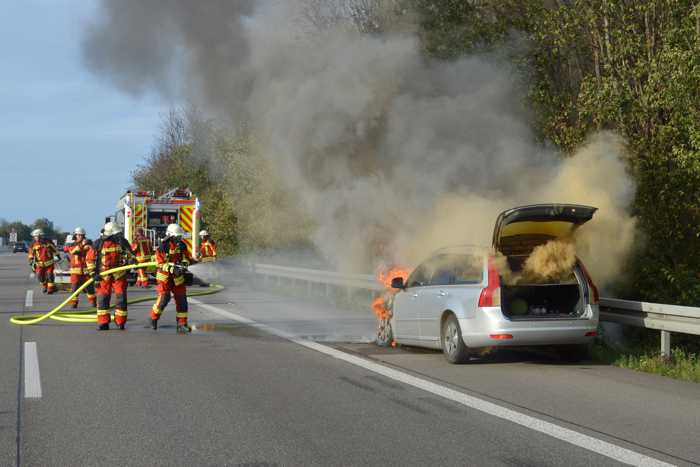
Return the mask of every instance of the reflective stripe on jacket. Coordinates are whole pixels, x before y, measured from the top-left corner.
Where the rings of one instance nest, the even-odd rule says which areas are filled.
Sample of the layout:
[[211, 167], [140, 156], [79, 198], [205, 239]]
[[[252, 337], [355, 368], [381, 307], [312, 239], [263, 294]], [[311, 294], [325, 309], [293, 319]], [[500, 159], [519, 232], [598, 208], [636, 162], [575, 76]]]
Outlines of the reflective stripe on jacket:
[[64, 249], [70, 256], [70, 274], [75, 275], [83, 275], [88, 273], [87, 258], [89, 251], [92, 250], [92, 246], [88, 240], [84, 239], [79, 242], [75, 242], [65, 247]]
[[217, 256], [216, 243], [211, 240], [206, 240], [201, 243], [200, 248], [200, 255], [202, 258], [215, 257]]
[[[98, 240], [93, 247], [88, 253], [86, 258], [88, 272], [92, 274], [96, 272], [103, 272], [115, 268], [131, 264], [133, 260], [130, 244], [120, 236], [112, 236], [107, 238]], [[123, 276], [126, 272], [122, 271], [112, 275], [116, 278]]]
[[185, 280], [184, 276], [175, 276], [170, 269], [173, 265], [189, 266], [193, 262], [194, 262], [184, 242], [180, 241], [176, 242], [171, 239], [166, 239], [159, 247], [156, 252], [157, 272], [156, 277], [157, 281], [166, 282], [172, 277], [175, 285], [179, 285], [184, 284]]
[[32, 243], [28, 253], [28, 260], [39, 267], [47, 267], [54, 264], [54, 257], [58, 254], [54, 244], [48, 240], [40, 240]]
[[150, 240], [143, 238], [134, 241], [131, 245], [131, 249], [135, 256], [138, 262], [141, 263], [149, 261], [153, 253], [152, 246]]

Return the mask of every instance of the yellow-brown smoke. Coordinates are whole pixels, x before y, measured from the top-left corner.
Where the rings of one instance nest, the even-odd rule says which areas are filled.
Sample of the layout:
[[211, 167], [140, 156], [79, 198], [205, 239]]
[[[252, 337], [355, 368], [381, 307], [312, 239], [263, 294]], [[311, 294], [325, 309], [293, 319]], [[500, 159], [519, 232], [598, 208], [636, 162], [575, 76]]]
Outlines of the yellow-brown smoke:
[[535, 247], [530, 255], [525, 261], [523, 266], [521, 282], [530, 283], [556, 283], [567, 279], [571, 277], [573, 268], [576, 262], [576, 255], [575, 246], [571, 241], [561, 240], [551, 240], [544, 244]]

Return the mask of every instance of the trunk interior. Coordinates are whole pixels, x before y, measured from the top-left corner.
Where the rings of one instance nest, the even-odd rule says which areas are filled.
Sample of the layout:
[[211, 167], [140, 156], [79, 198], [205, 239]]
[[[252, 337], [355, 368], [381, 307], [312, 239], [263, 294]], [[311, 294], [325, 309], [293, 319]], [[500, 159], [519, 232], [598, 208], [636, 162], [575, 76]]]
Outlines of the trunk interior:
[[[581, 287], [579, 283], [580, 274], [573, 269], [570, 276], [554, 283], [538, 283], [534, 284], [520, 283], [513, 285], [501, 284], [501, 307], [503, 314], [512, 320], [561, 319], [574, 319], [580, 317], [584, 311], [583, 303], [581, 299]], [[520, 271], [527, 255], [507, 256], [511, 270], [515, 273]]]

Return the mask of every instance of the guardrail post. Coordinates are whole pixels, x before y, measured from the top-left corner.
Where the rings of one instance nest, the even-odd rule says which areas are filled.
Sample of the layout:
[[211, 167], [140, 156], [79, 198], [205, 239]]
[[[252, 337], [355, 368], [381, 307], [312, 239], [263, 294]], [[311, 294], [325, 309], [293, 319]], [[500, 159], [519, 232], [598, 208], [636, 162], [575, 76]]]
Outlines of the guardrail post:
[[671, 332], [663, 330], [661, 332], [661, 356], [668, 358], [671, 356]]

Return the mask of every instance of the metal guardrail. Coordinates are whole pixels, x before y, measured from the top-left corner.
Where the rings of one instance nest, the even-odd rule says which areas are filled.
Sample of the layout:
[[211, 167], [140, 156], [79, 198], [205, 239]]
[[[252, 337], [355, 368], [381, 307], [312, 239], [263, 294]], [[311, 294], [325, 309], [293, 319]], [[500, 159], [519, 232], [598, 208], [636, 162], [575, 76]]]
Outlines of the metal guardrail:
[[615, 322], [620, 324], [657, 330], [661, 331], [661, 355], [670, 356], [671, 332], [700, 335], [700, 308], [674, 305], [632, 301], [608, 298], [600, 298], [600, 319], [604, 321]]
[[[632, 301], [609, 298], [600, 298], [600, 320], [608, 322], [613, 322], [625, 325], [657, 330], [661, 331], [661, 355], [670, 356], [671, 332], [700, 335], [700, 308], [674, 305]], [[383, 291], [384, 287], [371, 275], [359, 274], [346, 274], [322, 270], [299, 268], [266, 264], [255, 264], [251, 266], [253, 273], [262, 275], [267, 283], [270, 277], [306, 282], [310, 285], [314, 283], [326, 285], [326, 290], [331, 286], [347, 289], [348, 296], [352, 293], [352, 289], [361, 289], [376, 292]]]

